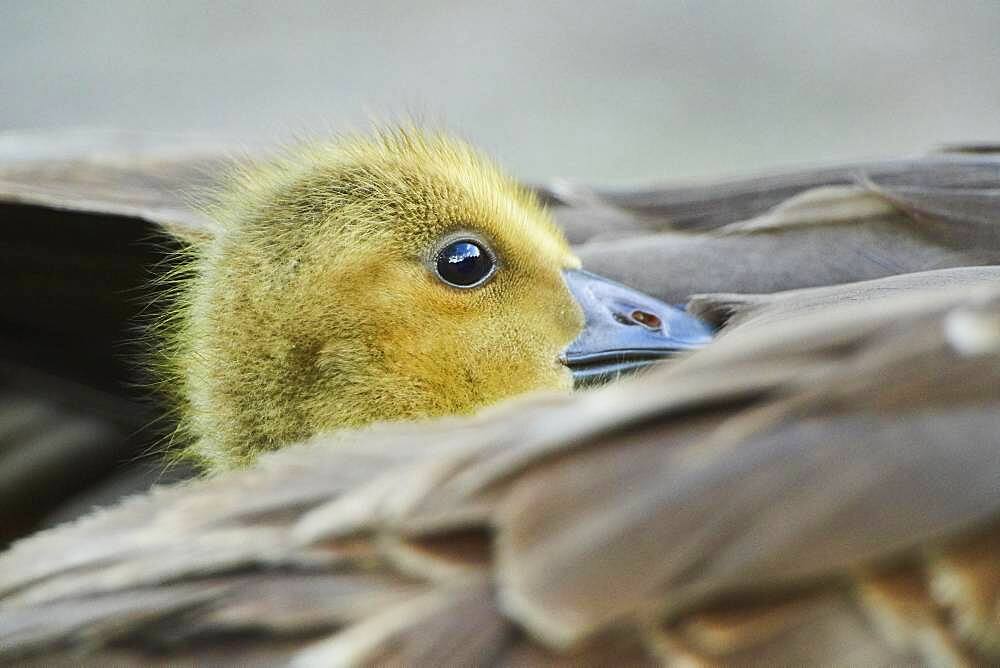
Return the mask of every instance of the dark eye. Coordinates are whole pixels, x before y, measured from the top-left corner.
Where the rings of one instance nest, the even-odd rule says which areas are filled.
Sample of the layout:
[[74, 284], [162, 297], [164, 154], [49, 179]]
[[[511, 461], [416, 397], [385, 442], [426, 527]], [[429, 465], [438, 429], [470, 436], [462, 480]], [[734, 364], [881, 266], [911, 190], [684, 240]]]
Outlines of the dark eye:
[[468, 288], [474, 287], [482, 284], [490, 278], [496, 269], [496, 262], [493, 254], [484, 247], [480, 242], [469, 239], [463, 239], [450, 242], [441, 249], [436, 258], [436, 272], [443, 281], [455, 287]]

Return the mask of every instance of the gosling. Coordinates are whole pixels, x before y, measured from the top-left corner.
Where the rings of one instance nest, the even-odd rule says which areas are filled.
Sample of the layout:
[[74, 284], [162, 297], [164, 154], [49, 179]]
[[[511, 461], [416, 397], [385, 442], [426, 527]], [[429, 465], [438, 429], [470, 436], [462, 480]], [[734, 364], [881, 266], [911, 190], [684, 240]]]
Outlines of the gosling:
[[564, 237], [536, 196], [467, 144], [442, 133], [409, 128], [388, 130], [300, 147], [279, 158], [237, 170], [206, 211], [217, 224], [215, 233], [183, 240], [189, 244], [165, 351], [167, 385], [175, 388], [185, 452], [210, 472], [249, 465], [259, 454], [325, 431], [386, 420], [411, 420], [470, 413], [511, 396], [534, 390], [561, 390], [614, 377], [708, 342], [712, 332], [694, 317], [643, 294], [584, 271]]

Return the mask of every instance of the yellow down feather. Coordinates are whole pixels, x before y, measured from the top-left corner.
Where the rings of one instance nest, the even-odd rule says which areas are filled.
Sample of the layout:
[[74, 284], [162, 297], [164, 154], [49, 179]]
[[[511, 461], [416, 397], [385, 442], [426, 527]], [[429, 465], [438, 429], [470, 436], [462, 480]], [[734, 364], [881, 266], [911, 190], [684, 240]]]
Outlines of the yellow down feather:
[[[557, 361], [557, 354], [582, 330], [583, 316], [562, 279], [562, 269], [580, 266], [558, 228], [533, 194], [468, 145], [441, 133], [402, 128], [304, 145], [270, 161], [237, 169], [208, 210], [219, 232], [190, 246], [178, 285], [165, 353], [168, 379], [177, 396], [185, 449], [210, 471], [246, 465], [259, 454], [322, 431], [380, 421], [467, 413], [507, 397], [534, 389], [571, 389], [571, 373]], [[498, 273], [483, 287], [459, 290], [442, 282], [433, 272], [433, 258], [443, 239], [466, 232], [488, 243], [498, 256]]]

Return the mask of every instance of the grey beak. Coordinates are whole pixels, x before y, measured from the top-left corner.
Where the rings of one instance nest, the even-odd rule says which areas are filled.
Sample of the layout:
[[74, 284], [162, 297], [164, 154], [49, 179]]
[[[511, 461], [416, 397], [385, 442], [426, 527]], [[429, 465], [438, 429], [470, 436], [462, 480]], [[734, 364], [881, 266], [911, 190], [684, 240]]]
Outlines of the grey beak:
[[632, 372], [680, 352], [700, 348], [711, 342], [713, 334], [711, 327], [683, 310], [600, 276], [582, 270], [564, 270], [564, 279], [586, 317], [583, 332], [565, 349], [560, 360], [571, 369], [577, 386], [585, 386], [604, 382], [624, 373]]

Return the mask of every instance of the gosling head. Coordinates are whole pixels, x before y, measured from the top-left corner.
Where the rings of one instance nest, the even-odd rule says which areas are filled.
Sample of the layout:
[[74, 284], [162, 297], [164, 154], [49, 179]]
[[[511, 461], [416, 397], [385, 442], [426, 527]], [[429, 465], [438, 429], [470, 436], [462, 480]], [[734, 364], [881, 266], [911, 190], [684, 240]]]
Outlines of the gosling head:
[[210, 470], [246, 465], [259, 453], [328, 430], [380, 421], [467, 413], [512, 395], [538, 389], [570, 390], [576, 381], [607, 376], [708, 340], [708, 330], [684, 313], [634, 291], [579, 270], [580, 263], [537, 198], [464, 143], [441, 134], [398, 130], [303, 147], [283, 158], [241, 171], [211, 209], [219, 232], [193, 243], [189, 277], [181, 283], [178, 319], [168, 357], [181, 400], [182, 428], [192, 444], [189, 451]]

